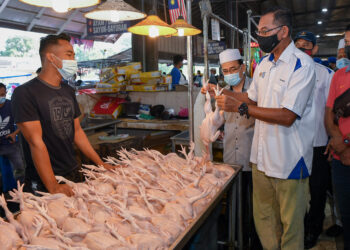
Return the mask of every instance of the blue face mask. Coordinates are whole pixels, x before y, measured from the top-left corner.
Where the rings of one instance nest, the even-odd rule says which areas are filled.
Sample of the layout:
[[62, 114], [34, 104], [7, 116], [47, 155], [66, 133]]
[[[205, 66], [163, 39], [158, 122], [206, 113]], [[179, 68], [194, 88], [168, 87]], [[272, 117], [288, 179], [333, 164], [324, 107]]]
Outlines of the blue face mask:
[[4, 104], [6, 100], [6, 97], [0, 97], [0, 104]]
[[224, 78], [225, 82], [231, 86], [235, 86], [239, 84], [241, 80], [240, 75], [239, 77], [239, 73], [232, 73], [234, 74], [224, 75]]
[[336, 62], [336, 67], [339, 69], [346, 67], [349, 65], [350, 65], [350, 60], [347, 58], [340, 58], [342, 59], [338, 59]]

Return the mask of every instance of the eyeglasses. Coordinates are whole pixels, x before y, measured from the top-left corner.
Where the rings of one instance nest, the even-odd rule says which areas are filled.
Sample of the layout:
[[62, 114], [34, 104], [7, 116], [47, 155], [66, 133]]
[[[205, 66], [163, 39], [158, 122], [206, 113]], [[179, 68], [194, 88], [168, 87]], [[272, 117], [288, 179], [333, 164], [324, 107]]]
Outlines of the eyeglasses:
[[259, 36], [263, 35], [264, 36], [269, 32], [276, 29], [283, 27], [285, 25], [281, 25], [279, 26], [268, 30], [260, 31], [256, 30], [255, 33]]

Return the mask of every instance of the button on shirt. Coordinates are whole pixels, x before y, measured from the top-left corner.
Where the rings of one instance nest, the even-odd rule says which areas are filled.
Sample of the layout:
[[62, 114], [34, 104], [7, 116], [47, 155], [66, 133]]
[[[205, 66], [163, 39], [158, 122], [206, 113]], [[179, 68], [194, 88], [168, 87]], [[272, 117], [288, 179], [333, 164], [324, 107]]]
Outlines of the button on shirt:
[[[237, 164], [243, 166], [243, 171], [252, 171], [249, 165], [250, 159], [251, 148], [254, 131], [254, 125], [255, 119], [251, 117], [248, 119], [244, 116], [240, 116], [240, 113], [229, 112], [225, 112], [224, 115], [225, 119], [224, 136], [223, 143], [224, 147], [223, 158], [224, 162], [228, 164]], [[251, 80], [250, 78], [246, 77], [243, 89], [243, 92], [246, 92], [250, 86]]]
[[325, 126], [324, 120], [325, 112], [325, 108], [329, 91], [330, 86], [334, 72], [330, 69], [318, 63], [315, 63], [315, 73], [316, 77], [315, 90], [313, 100], [316, 111], [315, 123], [315, 138], [313, 146], [318, 147], [326, 146], [328, 142], [328, 137]]
[[248, 91], [248, 98], [256, 102], [258, 107], [271, 108], [285, 108], [295, 113], [298, 117], [292, 125], [288, 127], [256, 120], [250, 161], [257, 165], [258, 170], [262, 171], [268, 176], [283, 179], [294, 179], [305, 178], [310, 175], [313, 155], [313, 145], [315, 130], [315, 110], [312, 99], [315, 82], [315, 65], [311, 57], [296, 48], [292, 41], [275, 63], [273, 54], [270, 54], [263, 58], [254, 73], [253, 81]]

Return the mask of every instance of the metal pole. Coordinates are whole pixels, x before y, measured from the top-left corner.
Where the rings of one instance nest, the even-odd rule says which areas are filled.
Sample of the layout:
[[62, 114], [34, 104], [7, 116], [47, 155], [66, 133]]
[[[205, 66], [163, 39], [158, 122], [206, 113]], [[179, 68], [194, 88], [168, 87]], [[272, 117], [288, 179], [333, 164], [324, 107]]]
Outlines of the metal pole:
[[208, 17], [209, 16], [205, 15], [203, 17], [203, 42], [204, 64], [205, 64], [204, 71], [204, 79], [206, 82], [209, 78], [209, 66], [208, 49]]
[[[144, 36], [142, 36], [142, 65], [143, 71], [146, 71], [146, 37]], [[145, 12], [145, 5], [144, 0], [141, 0], [141, 10], [144, 14]]]
[[[190, 142], [194, 142], [194, 127], [193, 106], [193, 53], [192, 40], [192, 36], [187, 36], [187, 57], [188, 65], [187, 63], [188, 71], [188, 87], [189, 107], [189, 120], [190, 124], [189, 131], [189, 136]], [[187, 0], [187, 23], [192, 24], [192, 12], [191, 0]]]
[[238, 185], [237, 191], [238, 199], [238, 248], [239, 250], [243, 250], [243, 220], [242, 199], [242, 171], [240, 171], [238, 175], [238, 181], [237, 179]]
[[251, 19], [252, 21], [251, 16], [252, 12], [253, 11], [249, 10], [247, 12], [248, 20], [248, 24], [247, 22], [248, 28], [247, 26], [248, 30], [248, 34], [247, 39], [248, 44], [247, 48], [248, 52], [247, 50], [247, 55], [248, 59], [246, 63], [247, 69], [246, 71], [250, 74], [251, 73], [250, 70], [251, 51]]
[[[220, 22], [225, 25], [233, 29], [242, 34], [243, 34], [243, 30], [242, 30], [231, 24], [225, 20], [218, 16], [212, 13], [208, 14], [213, 18], [217, 19]], [[258, 41], [254, 38], [255, 37], [250, 36], [250, 38], [256, 42]], [[204, 24], [203, 25], [204, 27]]]

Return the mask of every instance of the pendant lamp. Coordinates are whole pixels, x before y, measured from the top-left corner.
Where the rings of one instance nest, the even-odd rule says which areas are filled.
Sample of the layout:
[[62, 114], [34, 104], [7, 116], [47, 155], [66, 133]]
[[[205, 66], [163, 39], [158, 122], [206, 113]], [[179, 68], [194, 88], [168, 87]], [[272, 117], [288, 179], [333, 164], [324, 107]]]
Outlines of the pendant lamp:
[[165, 22], [161, 20], [161, 19], [157, 16], [153, 14], [151, 15], [150, 15], [144, 20], [129, 28], [128, 29], [129, 32], [140, 35], [149, 36], [153, 38], [155, 37], [162, 36], [166, 36], [175, 34], [178, 31], [174, 28], [173, 28]]
[[173, 36], [192, 36], [197, 35], [201, 33], [201, 30], [196, 28], [193, 26], [187, 23], [182, 16], [178, 16], [180, 17], [171, 25], [171, 27], [176, 29], [177, 31], [178, 32], [172, 35]]
[[84, 8], [96, 5], [100, 3], [100, 0], [19, 0], [22, 2], [27, 4], [36, 6], [41, 7], [48, 7], [52, 8], [57, 12], [61, 13], [66, 12], [70, 9], [80, 8]]
[[117, 22], [122, 21], [127, 21], [141, 19], [147, 16], [145, 15], [147, 14], [142, 13], [132, 6], [126, 3], [122, 0], [107, 0], [106, 2], [100, 5], [95, 9], [83, 15], [87, 18], [96, 20], [107, 21]]

